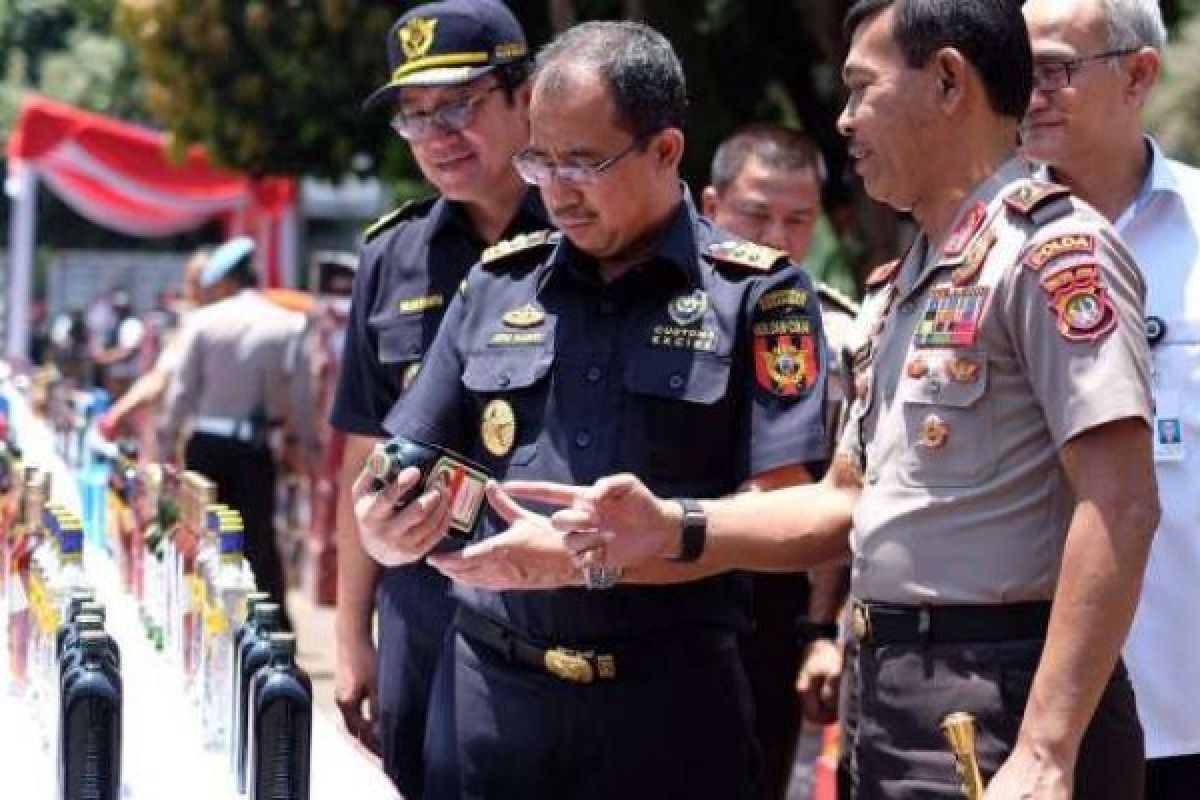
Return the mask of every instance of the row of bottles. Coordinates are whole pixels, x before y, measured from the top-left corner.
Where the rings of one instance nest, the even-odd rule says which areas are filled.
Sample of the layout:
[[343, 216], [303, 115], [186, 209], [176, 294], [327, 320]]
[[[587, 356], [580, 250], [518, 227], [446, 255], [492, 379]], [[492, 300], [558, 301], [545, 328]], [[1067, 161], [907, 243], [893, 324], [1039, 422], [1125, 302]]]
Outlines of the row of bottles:
[[[254, 800], [308, 800], [312, 713], [311, 679], [295, 664], [295, 637], [281, 630], [281, 608], [255, 589], [253, 574], [244, 556], [245, 532], [240, 513], [216, 503], [213, 484], [194, 472], [178, 475], [158, 465], [131, 468], [125, 464], [119, 498], [132, 514], [131, 548], [116, 552], [123, 587], [136, 599], [147, 636], [194, 705], [205, 746], [229, 753], [231, 782]], [[24, 468], [11, 496], [12, 520], [4, 536], [3, 565], [10, 687], [31, 710], [44, 749], [57, 751], [59, 797], [113, 800], [119, 796], [123, 688], [119, 652], [84, 570], [84, 528], [76, 515], [51, 501], [50, 473], [34, 468]]]

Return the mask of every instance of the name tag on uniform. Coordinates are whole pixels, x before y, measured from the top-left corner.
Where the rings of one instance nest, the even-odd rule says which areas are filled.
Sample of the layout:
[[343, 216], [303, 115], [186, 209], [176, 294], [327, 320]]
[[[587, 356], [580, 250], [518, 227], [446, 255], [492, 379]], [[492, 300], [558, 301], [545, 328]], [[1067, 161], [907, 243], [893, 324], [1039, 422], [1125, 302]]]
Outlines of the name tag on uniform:
[[1185, 457], [1185, 438], [1182, 420], [1182, 406], [1180, 394], [1176, 391], [1166, 390], [1155, 393], [1154, 446], [1154, 458], [1156, 463], [1181, 463]]

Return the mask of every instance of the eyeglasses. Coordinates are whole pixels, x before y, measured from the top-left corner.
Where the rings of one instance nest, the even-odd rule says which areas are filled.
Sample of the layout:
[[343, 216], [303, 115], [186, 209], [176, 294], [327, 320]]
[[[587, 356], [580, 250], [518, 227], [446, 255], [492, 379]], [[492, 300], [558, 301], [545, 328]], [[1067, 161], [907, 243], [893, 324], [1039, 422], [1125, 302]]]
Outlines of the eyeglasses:
[[449, 133], [457, 133], [467, 128], [473, 121], [478, 108], [490, 93], [503, 89], [502, 85], [496, 84], [486, 89], [443, 104], [429, 112], [421, 111], [407, 112], [400, 108], [392, 117], [390, 123], [393, 129], [402, 137], [409, 141], [419, 141], [430, 137], [434, 132], [435, 127]]
[[578, 186], [591, 184], [595, 182], [627, 155], [644, 143], [649, 136], [640, 136], [633, 139], [629, 145], [614, 156], [595, 164], [579, 163], [556, 164], [537, 152], [529, 150], [522, 151], [513, 157], [512, 163], [519, 176], [528, 184], [541, 187], [556, 179], [564, 183]]
[[1060, 90], [1070, 86], [1075, 75], [1089, 63], [1121, 57], [1137, 52], [1137, 48], [1126, 48], [1106, 51], [1089, 56], [1064, 60], [1060, 59], [1036, 61], [1034, 67], [1034, 89], [1044, 92], [1051, 92]]

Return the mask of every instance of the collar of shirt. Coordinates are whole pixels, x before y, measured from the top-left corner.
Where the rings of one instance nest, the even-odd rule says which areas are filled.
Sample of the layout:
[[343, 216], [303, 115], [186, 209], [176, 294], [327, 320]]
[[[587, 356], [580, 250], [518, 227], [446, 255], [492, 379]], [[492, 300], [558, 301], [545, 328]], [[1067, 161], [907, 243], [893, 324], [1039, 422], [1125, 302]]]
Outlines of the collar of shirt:
[[[703, 285], [700, 267], [700, 239], [709, 236], [695, 208], [686, 185], [682, 185], [682, 199], [661, 236], [657, 245], [646, 261], [661, 260], [674, 266], [683, 274], [689, 288], [696, 288]], [[580, 251], [563, 235], [548, 263], [549, 268], [543, 281], [556, 271], [554, 267], [560, 267], [580, 273], [581, 268], [585, 269], [587, 274], [593, 274], [593, 259]]]
[[1003, 163], [997, 170], [975, 186], [956, 209], [950, 227], [936, 244], [930, 241], [924, 231], [920, 232], [906, 259], [915, 254], [919, 257], [907, 260], [902, 268], [901, 283], [906, 288], [900, 293], [903, 295], [925, 281], [926, 277], [942, 259], [942, 248], [960, 223], [968, 210], [978, 202], [990, 207], [998, 193], [1019, 179], [1030, 177], [1031, 169], [1029, 162], [1015, 155]]
[[1119, 231], [1124, 231], [1136, 217], [1140, 215], [1154, 198], [1159, 195], [1180, 194], [1180, 187], [1169, 161], [1156, 141], [1151, 136], [1145, 136], [1145, 142], [1150, 161], [1150, 167], [1138, 192], [1129, 206], [1114, 222], [1114, 227]]
[[[449, 226], [453, 225], [463, 234], [482, 248], [484, 244], [471, 223], [462, 203], [439, 196], [430, 211], [425, 234], [427, 243]], [[525, 193], [514, 217], [502, 236], [501, 241], [519, 233], [549, 227], [548, 216], [539, 192], [531, 186]]]

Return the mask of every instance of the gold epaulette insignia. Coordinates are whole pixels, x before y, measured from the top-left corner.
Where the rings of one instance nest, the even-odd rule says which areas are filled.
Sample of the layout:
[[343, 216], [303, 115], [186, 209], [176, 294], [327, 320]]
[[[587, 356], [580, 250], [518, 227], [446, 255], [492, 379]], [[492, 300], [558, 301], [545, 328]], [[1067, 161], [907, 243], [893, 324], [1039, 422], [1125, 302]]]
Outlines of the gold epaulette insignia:
[[708, 248], [708, 255], [716, 260], [748, 268], [757, 271], [768, 271], [782, 259], [786, 259], [788, 254], [777, 249], [745, 241], [728, 240], [723, 242], [711, 244]]
[[872, 271], [867, 277], [864, 285], [868, 289], [876, 289], [890, 283], [895, 277], [898, 272], [901, 265], [901, 260], [897, 259], [879, 266]]
[[422, 208], [432, 203], [437, 197], [424, 198], [409, 200], [399, 207], [383, 215], [364, 230], [362, 237], [363, 244], [369, 242], [384, 231], [392, 227], [399, 222], [411, 216]]
[[481, 262], [485, 265], [489, 265], [518, 253], [525, 252], [538, 247], [556, 243], [560, 237], [559, 233], [548, 230], [521, 234], [486, 248], [481, 255]]
[[857, 316], [860, 310], [860, 305], [839, 289], [823, 282], [817, 281], [817, 288], [819, 297], [831, 305], [852, 316]]
[[1035, 180], [1027, 180], [1007, 195], [1004, 201], [1007, 207], [1023, 216], [1030, 217], [1036, 210], [1052, 200], [1070, 194], [1070, 190], [1063, 186], [1050, 182]]

